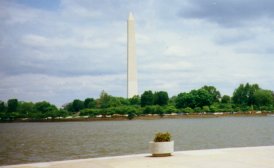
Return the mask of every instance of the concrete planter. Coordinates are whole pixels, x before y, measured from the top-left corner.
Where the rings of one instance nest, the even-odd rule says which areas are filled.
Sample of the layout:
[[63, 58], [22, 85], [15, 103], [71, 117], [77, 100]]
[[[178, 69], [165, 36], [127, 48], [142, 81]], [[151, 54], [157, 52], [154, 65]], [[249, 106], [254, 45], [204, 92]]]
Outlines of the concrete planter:
[[152, 156], [158, 157], [161, 156], [171, 156], [171, 155], [174, 151], [174, 141], [166, 142], [155, 142], [151, 141], [149, 144], [150, 154], [151, 152]]

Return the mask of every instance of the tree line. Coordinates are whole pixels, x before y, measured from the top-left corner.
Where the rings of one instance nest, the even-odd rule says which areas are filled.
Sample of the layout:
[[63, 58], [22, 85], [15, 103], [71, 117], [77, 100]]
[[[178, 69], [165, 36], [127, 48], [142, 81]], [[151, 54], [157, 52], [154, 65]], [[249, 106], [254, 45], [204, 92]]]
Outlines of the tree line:
[[61, 108], [57, 108], [55, 105], [45, 101], [35, 103], [31, 102], [18, 101], [17, 99], [10, 99], [6, 102], [0, 100], [0, 120], [5, 121], [10, 121], [18, 119], [29, 119], [34, 120], [64, 118], [71, 116], [74, 117], [84, 116], [89, 117], [103, 117], [126, 116], [130, 119], [134, 118], [135, 116], [155, 114], [162, 116], [166, 114], [177, 113], [199, 113], [204, 112], [208, 113], [219, 112], [236, 112], [259, 111], [263, 111], [274, 112], [274, 95], [273, 91], [260, 88], [258, 84], [240, 84], [234, 91], [232, 97], [225, 95], [222, 96], [220, 92], [213, 86], [204, 86], [198, 89], [191, 90], [190, 92], [183, 92], [173, 97], [169, 97], [167, 91], [160, 91], [152, 92], [151, 90], [145, 91], [139, 96], [137, 95], [131, 98], [115, 97], [110, 95], [104, 91], [101, 92], [100, 97], [96, 99], [92, 98], [87, 98], [83, 100], [76, 99], [66, 104]]

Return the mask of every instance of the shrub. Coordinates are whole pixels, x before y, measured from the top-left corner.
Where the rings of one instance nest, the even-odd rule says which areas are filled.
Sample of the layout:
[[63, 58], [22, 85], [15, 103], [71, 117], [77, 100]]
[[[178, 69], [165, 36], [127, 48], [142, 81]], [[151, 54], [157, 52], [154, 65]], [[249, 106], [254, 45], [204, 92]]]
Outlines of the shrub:
[[199, 107], [195, 107], [194, 110], [194, 112], [202, 112], [202, 109]]
[[162, 117], [164, 116], [164, 111], [163, 107], [159, 106], [156, 106], [156, 107], [155, 111], [156, 109], [155, 113]]
[[84, 116], [88, 115], [90, 117], [95, 117], [97, 115], [102, 114], [102, 110], [100, 109], [84, 109], [80, 111], [80, 116]]
[[193, 113], [194, 112], [192, 108], [188, 107], [181, 110], [185, 113]]
[[164, 113], [168, 114], [173, 113], [177, 113], [178, 111], [175, 106], [165, 106], [164, 109]]
[[131, 120], [136, 116], [134, 112], [135, 111], [129, 111], [128, 114], [128, 119]]
[[219, 110], [217, 106], [215, 105], [211, 105], [210, 108], [210, 112], [218, 112]]
[[249, 106], [242, 106], [240, 107], [242, 112], [252, 111], [251, 110], [253, 109]]
[[261, 106], [260, 109], [262, 111], [268, 111], [269, 109], [269, 107], [267, 106]]
[[209, 112], [210, 110], [208, 106], [203, 106], [202, 110], [205, 112]]
[[146, 106], [143, 110], [143, 114], [155, 114], [156, 112], [156, 106]]
[[156, 134], [154, 140], [154, 142], [169, 142], [171, 139], [171, 137], [170, 133], [166, 132], [167, 133], [162, 133], [160, 132]]
[[239, 107], [237, 107], [235, 108], [234, 109], [235, 112], [240, 112], [241, 110], [241, 108]]
[[126, 111], [128, 115], [128, 119], [131, 120], [136, 116], [137, 116], [138, 113], [138, 109], [137, 108], [133, 106], [128, 106], [130, 107], [127, 107]]

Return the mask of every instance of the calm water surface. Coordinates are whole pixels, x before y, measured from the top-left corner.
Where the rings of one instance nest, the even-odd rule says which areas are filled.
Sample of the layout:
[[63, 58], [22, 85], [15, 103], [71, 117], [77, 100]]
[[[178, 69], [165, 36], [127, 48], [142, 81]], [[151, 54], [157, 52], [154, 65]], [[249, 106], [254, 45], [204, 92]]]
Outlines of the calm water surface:
[[125, 121], [112, 121], [90, 122], [69, 122], [47, 123], [0, 123], [0, 165], [14, 164], [47, 161], [109, 156], [131, 154], [144, 153], [148, 153], [148, 142], [153, 139], [155, 133], [159, 131], [168, 131], [172, 134], [175, 141], [175, 150], [179, 151], [183, 150], [234, 147], [274, 145], [274, 117], [226, 117], [224, 118], [192, 119], [170, 119], [142, 121], [143, 120]]

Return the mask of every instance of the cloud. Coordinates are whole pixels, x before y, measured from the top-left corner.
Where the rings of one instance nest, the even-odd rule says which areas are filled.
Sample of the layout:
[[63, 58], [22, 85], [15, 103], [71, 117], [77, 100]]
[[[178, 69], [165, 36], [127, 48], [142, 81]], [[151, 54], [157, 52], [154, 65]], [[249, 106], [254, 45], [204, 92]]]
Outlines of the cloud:
[[39, 19], [40, 21], [41, 16], [49, 15], [50, 14], [48, 11], [44, 11], [26, 6], [21, 4], [16, 3], [12, 1], [1, 1], [0, 4], [0, 17], [2, 21], [2, 25], [4, 23], [10, 25], [21, 24], [25, 24], [30, 23], [34, 20], [35, 20]]
[[81, 39], [65, 38], [61, 38], [53, 37], [49, 38], [37, 35], [30, 34], [30, 35], [23, 36], [22, 40], [23, 44], [30, 45], [28, 46], [35, 47], [59, 47], [66, 47], [81, 48], [85, 49], [85, 48], [89, 49], [100, 48], [105, 48], [109, 47], [109, 44], [108, 44], [104, 41], [101, 39], [94, 39], [96, 40], [90, 39]]
[[[0, 1], [0, 52], [0, 99], [6, 100], [13, 97], [17, 97], [21, 100], [36, 101], [46, 100], [61, 105], [75, 98], [97, 97], [103, 89], [115, 96], [126, 96], [126, 30], [126, 21], [129, 11], [133, 12], [136, 22], [136, 44], [138, 67], [139, 94], [146, 90], [166, 90], [171, 95], [208, 85], [214, 85], [224, 94], [231, 94], [238, 85], [245, 82], [258, 83], [264, 88], [274, 90], [272, 83], [274, 82], [273, 70], [273, 51], [272, 40], [274, 36], [272, 17], [273, 13], [270, 1], [247, 1], [243, 0], [239, 1], [184, 1], [176, 0], [168, 2], [151, 0], [145, 1], [140, 1], [80, 0], [65, 0], [60, 2], [51, 1], [49, 6], [41, 7], [34, 2], [22, 3], [15, 1]], [[236, 13], [232, 12], [237, 9]]]
[[222, 30], [222, 34], [221, 32], [218, 36], [215, 36], [215, 42], [222, 45], [228, 45], [235, 44], [248, 41], [249, 40], [251, 40], [256, 37], [256, 35], [255, 33], [245, 29], [244, 30], [234, 29], [229, 29], [227, 30]]
[[[125, 79], [124, 75], [101, 75], [85, 76], [63, 77], [56, 77], [47, 75], [39, 74], [24, 74], [22, 75], [9, 76], [1, 75], [0, 91], [3, 99], [18, 98], [19, 100], [32, 101], [36, 102], [45, 100], [50, 102], [55, 103], [60, 106], [67, 102], [71, 101], [76, 98], [84, 99], [87, 97], [93, 97], [97, 98], [102, 90], [110, 92], [114, 95], [121, 95], [120, 91], [124, 87], [126, 87], [125, 83], [126, 79]], [[121, 93], [125, 96], [125, 91]]]
[[232, 0], [228, 1], [218, 0], [191, 0], [187, 6], [183, 6], [179, 13], [179, 16], [185, 18], [190, 18], [205, 19], [211, 22], [219, 23], [217, 24], [230, 27], [246, 25], [251, 22], [253, 22], [259, 19], [265, 18], [269, 18], [271, 20], [274, 16], [274, 9], [273, 11], [274, 2], [270, 0], [264, 0], [260, 1], [252, 0]]
[[34, 8], [42, 9], [47, 10], [55, 10], [59, 8], [59, 5], [60, 1], [58, 0], [53, 0], [41, 1], [37, 2], [36, 0], [10, 0], [12, 1], [22, 5], [27, 6]]
[[77, 19], [77, 18], [84, 19], [94, 19], [102, 16], [102, 14], [101, 12], [88, 9], [86, 6], [82, 6], [74, 2], [68, 1], [62, 1], [62, 6], [63, 4], [64, 9], [61, 14], [63, 15], [61, 16]]

